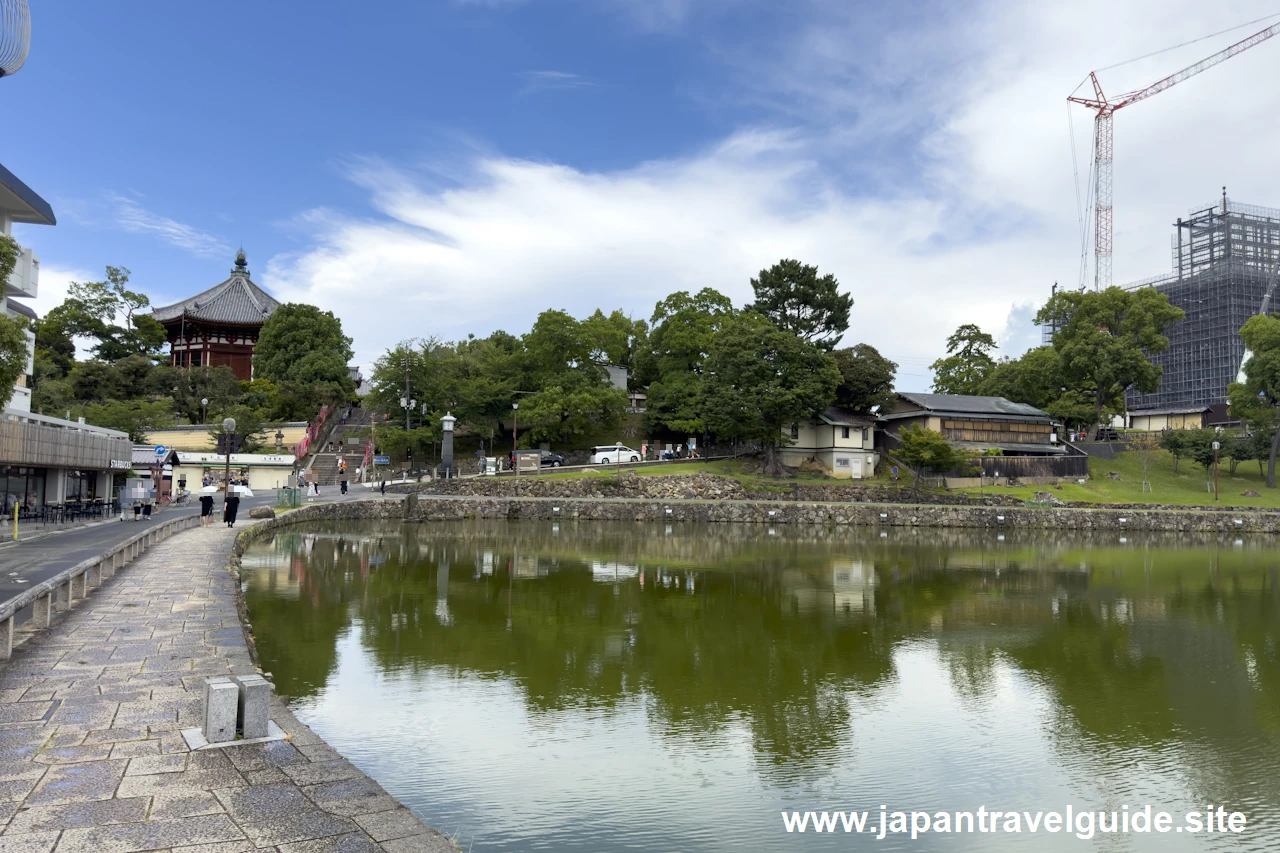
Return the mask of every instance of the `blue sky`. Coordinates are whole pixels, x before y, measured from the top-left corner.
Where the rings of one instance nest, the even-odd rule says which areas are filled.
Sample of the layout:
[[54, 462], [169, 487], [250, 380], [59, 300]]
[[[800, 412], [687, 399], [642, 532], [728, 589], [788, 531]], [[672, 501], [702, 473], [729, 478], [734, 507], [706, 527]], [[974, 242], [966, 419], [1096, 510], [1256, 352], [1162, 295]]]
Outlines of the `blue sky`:
[[[162, 305], [221, 281], [242, 243], [256, 280], [285, 300], [311, 301], [341, 316], [365, 364], [400, 338], [527, 330], [538, 311], [555, 306], [582, 316], [599, 306], [647, 317], [655, 301], [672, 290], [713, 286], [744, 302], [750, 276], [782, 256], [799, 257], [835, 274], [856, 298], [849, 343], [868, 341], [902, 364], [901, 387], [922, 390], [948, 331], [974, 321], [1001, 337], [1011, 354], [1036, 341], [1026, 318], [1054, 282], [1076, 280], [1080, 250], [1065, 96], [1089, 70], [1273, 12], [1255, 2], [1018, 4], [1003, 2], [868, 4], [830, 0], [382, 0], [376, 3], [32, 0], [33, 44], [26, 68], [0, 85], [8, 126], [0, 160], [54, 205], [60, 225], [17, 231], [43, 258], [45, 311], [70, 279], [99, 278], [105, 263], [130, 267], [134, 283]], [[1117, 118], [1117, 281], [1166, 271], [1170, 221], [1229, 187], [1240, 201], [1280, 206], [1280, 179], [1269, 169], [1277, 87], [1256, 85], [1280, 72], [1280, 43], [1264, 45]], [[1224, 37], [1118, 70], [1104, 79], [1118, 90], [1160, 77], [1232, 40]], [[1235, 134], [1232, 157], [1204, 158], [1170, 139]], [[1077, 146], [1088, 151], [1089, 114], [1074, 114]], [[1104, 8], [1113, 27], [1100, 33], [1095, 23]]]

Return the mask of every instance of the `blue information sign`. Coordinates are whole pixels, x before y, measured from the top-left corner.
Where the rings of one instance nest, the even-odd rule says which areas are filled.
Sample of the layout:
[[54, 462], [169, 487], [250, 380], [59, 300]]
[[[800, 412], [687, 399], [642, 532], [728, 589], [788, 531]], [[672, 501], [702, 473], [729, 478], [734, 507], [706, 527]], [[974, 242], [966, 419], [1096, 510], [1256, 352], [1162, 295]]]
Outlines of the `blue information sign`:
[[167, 449], [164, 445], [159, 445], [154, 448], [155, 455], [159, 457], [163, 456], [167, 453]]
[[391, 460], [389, 456], [383, 455], [378, 456], [374, 456], [373, 460], [375, 465], [387, 465], [391, 464]]

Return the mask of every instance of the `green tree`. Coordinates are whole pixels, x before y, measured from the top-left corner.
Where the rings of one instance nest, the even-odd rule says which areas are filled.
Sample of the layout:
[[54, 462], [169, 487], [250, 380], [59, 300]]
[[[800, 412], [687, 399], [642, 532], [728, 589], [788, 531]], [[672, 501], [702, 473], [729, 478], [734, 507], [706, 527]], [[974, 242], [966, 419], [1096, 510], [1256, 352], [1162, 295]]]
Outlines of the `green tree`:
[[354, 387], [347, 366], [352, 357], [351, 340], [343, 333], [341, 323], [332, 313], [306, 304], [288, 303], [278, 307], [264, 324], [254, 351], [253, 362], [255, 376], [270, 380], [280, 386], [291, 386], [291, 392], [304, 410], [289, 412], [290, 417], [309, 417], [322, 402], [349, 399], [354, 395]]
[[[207, 414], [228, 408], [238, 402], [273, 418], [282, 417], [276, 410], [276, 393], [269, 399], [257, 398], [252, 403], [240, 400], [243, 395], [242, 384], [228, 365], [212, 367], [206, 366], [187, 368], [162, 365], [154, 369], [148, 380], [148, 392], [155, 396], [172, 398], [176, 413], [192, 424], [202, 423]], [[276, 392], [275, 387], [267, 380], [258, 380]], [[201, 405], [202, 398], [210, 401], [206, 407]], [[258, 384], [260, 391], [264, 385]]]
[[1266, 486], [1273, 489], [1276, 484], [1276, 461], [1280, 446], [1280, 431], [1277, 427], [1277, 406], [1280, 402], [1280, 318], [1256, 314], [1248, 320], [1240, 330], [1240, 334], [1250, 355], [1244, 365], [1245, 382], [1230, 384], [1228, 391], [1230, 411], [1251, 427], [1255, 433], [1264, 433], [1272, 439], [1267, 454]]
[[1129, 433], [1126, 438], [1127, 442], [1128, 452], [1133, 453], [1140, 463], [1142, 468], [1142, 493], [1152, 492], [1153, 488], [1149, 480], [1149, 470], [1155, 459], [1160, 447], [1159, 439], [1155, 434], [1147, 432]]
[[165, 428], [174, 425], [170, 401], [124, 400], [107, 400], [102, 402], [86, 403], [72, 409], [73, 416], [83, 416], [87, 423], [126, 432], [135, 443], [145, 443], [147, 434], [153, 430]]
[[795, 335], [804, 341], [829, 351], [834, 347], [848, 327], [853, 300], [851, 295], [839, 293], [839, 284], [833, 274], [818, 276], [818, 268], [792, 259], [784, 259], [768, 269], [761, 270], [757, 278], [750, 279], [756, 301], [749, 307], [767, 318], [780, 328]]
[[[4, 408], [12, 398], [17, 380], [26, 372], [28, 356], [27, 324], [25, 319], [13, 318], [0, 314], [0, 409]], [[0, 283], [7, 281], [15, 266], [18, 256], [18, 245], [9, 236], [0, 234]]]
[[1187, 430], [1167, 430], [1159, 439], [1160, 446], [1172, 456], [1174, 462], [1173, 467], [1173, 473], [1177, 473], [1179, 460], [1184, 457], [1191, 456], [1193, 452], [1192, 444]]
[[835, 350], [832, 354], [842, 378], [836, 390], [836, 404], [859, 412], [870, 412], [878, 407], [887, 407], [895, 398], [893, 385], [898, 365], [883, 356], [871, 345], [863, 343], [853, 347]]
[[25, 320], [0, 315], [0, 409], [7, 405], [14, 394], [17, 381], [26, 372], [28, 353], [27, 325]]
[[[1017, 359], [1004, 358], [997, 361], [976, 390], [979, 395], [1004, 397], [1012, 401], [1031, 405], [1043, 410], [1056, 420], [1071, 428], [1090, 426], [1094, 419], [1093, 395], [1088, 384], [1081, 388], [1067, 387], [1067, 380], [1063, 373], [1061, 358], [1053, 346], [1043, 346], [1029, 350]], [[1122, 409], [1109, 408], [1105, 410], [1109, 415]]]
[[151, 305], [147, 295], [128, 289], [130, 272], [127, 268], [106, 266], [106, 281], [94, 282], [71, 282], [67, 299], [48, 313], [46, 320], [53, 332], [68, 336], [88, 337], [96, 342], [92, 349], [95, 356], [103, 361], [115, 361], [132, 354], [155, 356], [166, 342], [164, 327], [142, 312]]
[[1152, 363], [1150, 357], [1168, 348], [1167, 328], [1185, 316], [1183, 311], [1169, 303], [1168, 296], [1151, 287], [1128, 291], [1117, 286], [1101, 291], [1059, 292], [1038, 312], [1035, 322], [1057, 328], [1052, 344], [1061, 357], [1063, 373], [1069, 387], [1092, 386], [1095, 423], [1102, 424], [1104, 408], [1117, 405], [1131, 386], [1143, 393], [1152, 393], [1159, 389], [1163, 369]]
[[728, 319], [714, 338], [706, 363], [701, 406], [707, 426], [716, 436], [761, 441], [766, 451], [765, 472], [776, 475], [783, 471], [777, 455], [784, 428], [809, 418], [831, 403], [842, 376], [830, 356], [821, 349], [774, 325], [765, 317], [751, 310]]
[[704, 366], [716, 334], [735, 311], [729, 298], [711, 288], [705, 288], [694, 295], [681, 291], [670, 295], [656, 305], [651, 320], [648, 347], [637, 359], [637, 383], [648, 386], [645, 422], [651, 432], [669, 432], [685, 435], [702, 435], [706, 429], [701, 410], [702, 385], [705, 377]]
[[563, 311], [549, 310], [541, 313], [530, 331], [522, 339], [525, 353], [523, 377], [525, 388], [534, 392], [524, 396], [520, 403], [521, 439], [527, 444], [548, 441], [566, 440], [584, 435], [590, 430], [615, 426], [620, 420], [627, 403], [626, 392], [615, 388], [609, 383], [607, 371], [594, 360], [593, 353], [600, 352], [587, 327]]
[[971, 323], [960, 326], [947, 340], [947, 356], [934, 362], [930, 367], [934, 374], [933, 389], [935, 393], [962, 395], [981, 395], [983, 385], [996, 363], [991, 353], [998, 347], [993, 337]]
[[900, 446], [895, 455], [914, 470], [913, 489], [918, 490], [922, 473], [926, 471], [940, 475], [947, 473], [970, 458], [970, 454], [953, 446], [942, 433], [925, 428], [917, 424], [901, 430], [898, 435]]
[[233, 418], [236, 422], [234, 433], [240, 439], [238, 452], [251, 453], [260, 451], [268, 442], [267, 431], [264, 422], [259, 413], [242, 405], [232, 405], [225, 408], [211, 409], [209, 417], [210, 426], [209, 433], [216, 443], [225, 432], [223, 425], [226, 418]]
[[634, 368], [636, 354], [642, 350], [647, 342], [647, 324], [642, 320], [633, 320], [617, 309], [607, 316], [598, 309], [582, 323], [582, 330], [589, 342], [592, 360], [597, 364], [622, 366], [630, 370]]

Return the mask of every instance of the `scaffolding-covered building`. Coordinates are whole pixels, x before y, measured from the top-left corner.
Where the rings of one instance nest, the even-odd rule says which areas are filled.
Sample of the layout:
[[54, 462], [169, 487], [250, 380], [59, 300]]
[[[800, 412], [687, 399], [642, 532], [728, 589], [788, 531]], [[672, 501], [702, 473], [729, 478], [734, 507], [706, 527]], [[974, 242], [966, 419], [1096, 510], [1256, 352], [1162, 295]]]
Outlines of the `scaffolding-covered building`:
[[1205, 422], [1224, 420], [1228, 385], [1237, 379], [1245, 349], [1238, 329], [1262, 308], [1266, 292], [1275, 279], [1280, 259], [1280, 210], [1241, 204], [1229, 200], [1225, 193], [1220, 204], [1192, 212], [1188, 218], [1177, 221], [1172, 242], [1173, 270], [1170, 274], [1126, 285], [1127, 290], [1154, 286], [1185, 312], [1185, 318], [1168, 329], [1169, 347], [1153, 359], [1164, 369], [1160, 388], [1153, 394], [1128, 393], [1126, 402], [1130, 417], [1212, 410]]

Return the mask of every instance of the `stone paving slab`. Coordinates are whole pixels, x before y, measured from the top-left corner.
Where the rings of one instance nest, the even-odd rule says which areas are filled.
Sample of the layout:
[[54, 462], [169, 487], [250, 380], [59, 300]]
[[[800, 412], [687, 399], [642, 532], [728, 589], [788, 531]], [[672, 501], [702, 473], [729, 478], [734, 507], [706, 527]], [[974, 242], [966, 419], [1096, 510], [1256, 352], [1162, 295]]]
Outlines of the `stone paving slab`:
[[198, 725], [205, 677], [255, 673], [240, 621], [235, 583], [228, 569], [235, 531], [216, 527], [187, 530], [157, 545], [43, 631], [34, 631], [0, 667], [0, 853], [32, 853], [178, 851], [185, 853], [246, 853], [258, 850], [299, 853], [456, 853], [457, 849], [295, 718], [281, 701], [272, 696], [270, 719], [289, 735], [285, 741], [190, 753], [178, 731]]

